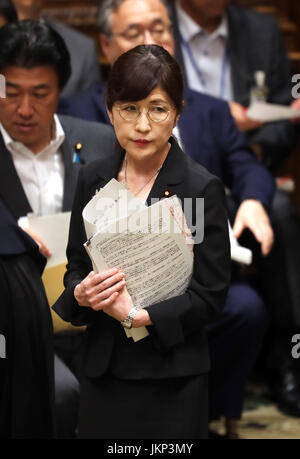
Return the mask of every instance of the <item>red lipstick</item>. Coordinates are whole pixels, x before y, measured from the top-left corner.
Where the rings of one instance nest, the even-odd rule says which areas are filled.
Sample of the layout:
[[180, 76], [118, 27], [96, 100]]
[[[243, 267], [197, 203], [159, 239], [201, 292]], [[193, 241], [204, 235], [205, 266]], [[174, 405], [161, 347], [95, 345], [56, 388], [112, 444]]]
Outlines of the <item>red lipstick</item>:
[[149, 144], [149, 141], [144, 139], [137, 139], [133, 141], [136, 143], [134, 144], [137, 144], [139, 146], [145, 146]]

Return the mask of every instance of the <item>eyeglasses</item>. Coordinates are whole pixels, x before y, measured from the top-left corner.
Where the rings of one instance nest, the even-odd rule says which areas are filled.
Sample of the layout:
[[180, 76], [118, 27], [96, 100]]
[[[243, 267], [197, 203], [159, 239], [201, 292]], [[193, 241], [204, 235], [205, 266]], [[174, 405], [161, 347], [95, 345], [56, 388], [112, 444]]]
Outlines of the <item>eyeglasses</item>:
[[126, 39], [131, 42], [138, 43], [142, 44], [144, 42], [145, 32], [148, 31], [151, 35], [154, 41], [158, 42], [161, 41], [165, 34], [169, 34], [172, 30], [172, 26], [159, 21], [159, 22], [155, 24], [148, 28], [143, 27], [138, 25], [131, 26], [126, 30], [122, 32], [118, 33], [111, 33], [110, 36], [120, 36]]
[[[149, 120], [157, 123], [165, 121], [168, 117], [170, 112], [175, 111], [175, 110], [163, 105], [158, 105], [160, 106], [155, 105], [148, 108], [146, 114]], [[116, 107], [120, 115], [124, 120], [132, 122], [136, 121], [138, 119], [142, 112], [139, 107], [133, 104], [129, 104], [121, 107]]]

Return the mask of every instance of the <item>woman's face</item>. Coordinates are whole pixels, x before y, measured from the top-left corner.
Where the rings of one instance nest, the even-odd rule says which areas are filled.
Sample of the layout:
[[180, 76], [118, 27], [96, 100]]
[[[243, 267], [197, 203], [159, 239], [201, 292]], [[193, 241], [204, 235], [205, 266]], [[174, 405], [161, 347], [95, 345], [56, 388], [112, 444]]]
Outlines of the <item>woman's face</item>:
[[[116, 102], [113, 107], [112, 112], [108, 113], [115, 130], [116, 135], [120, 144], [125, 150], [129, 156], [136, 160], [148, 160], [156, 156], [164, 155], [168, 150], [168, 141], [177, 122], [179, 117], [176, 112], [174, 105], [166, 92], [157, 86], [146, 98], [140, 101]], [[132, 119], [135, 114], [141, 113], [135, 121], [130, 121], [124, 118]], [[163, 119], [159, 122], [153, 121], [151, 117], [155, 119]]]

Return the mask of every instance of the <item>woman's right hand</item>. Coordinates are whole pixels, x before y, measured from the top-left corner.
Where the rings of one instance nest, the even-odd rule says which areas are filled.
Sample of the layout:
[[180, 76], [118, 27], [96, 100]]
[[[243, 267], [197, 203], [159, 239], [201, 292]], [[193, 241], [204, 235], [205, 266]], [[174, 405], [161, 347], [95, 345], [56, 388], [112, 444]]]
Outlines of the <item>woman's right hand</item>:
[[98, 311], [112, 304], [115, 300], [119, 292], [125, 286], [125, 274], [121, 272], [116, 268], [106, 270], [99, 273], [92, 271], [75, 287], [74, 292], [75, 299], [77, 300], [79, 306], [91, 307], [93, 310]]

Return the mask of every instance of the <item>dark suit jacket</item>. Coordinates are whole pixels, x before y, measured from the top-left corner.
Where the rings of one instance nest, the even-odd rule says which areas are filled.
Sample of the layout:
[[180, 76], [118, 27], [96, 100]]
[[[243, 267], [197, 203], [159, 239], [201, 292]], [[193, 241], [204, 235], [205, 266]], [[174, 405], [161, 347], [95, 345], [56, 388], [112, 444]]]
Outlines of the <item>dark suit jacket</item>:
[[89, 377], [97, 377], [109, 371], [122, 379], [165, 378], [199, 374], [209, 371], [209, 359], [204, 327], [207, 321], [213, 317], [221, 309], [225, 299], [230, 276], [230, 256], [223, 186], [221, 182], [184, 154], [172, 138], [172, 147], [148, 197], [148, 205], [151, 198], [162, 198], [166, 189], [181, 199], [188, 198], [201, 198], [205, 198], [205, 232], [204, 241], [194, 246], [194, 273], [187, 292], [179, 296], [148, 307], [149, 314], [154, 325], [149, 327], [150, 336], [136, 343], [126, 337], [123, 329], [119, 322], [100, 311], [96, 312], [89, 308], [78, 306], [73, 293], [75, 287], [92, 269], [91, 262], [83, 247], [86, 238], [82, 218], [82, 210], [98, 189], [106, 184], [111, 178], [116, 177], [125, 153], [118, 146], [110, 162], [100, 160], [83, 168], [80, 172], [72, 213], [67, 253], [68, 263], [65, 279], [65, 291], [54, 306], [55, 311], [64, 319], [75, 324], [88, 324], [86, 338], [85, 374]]
[[[61, 146], [65, 170], [64, 184], [63, 211], [71, 210], [76, 184], [80, 164], [73, 162], [74, 148], [76, 143], [82, 143], [81, 158], [82, 162], [87, 163], [104, 156], [111, 149], [114, 142], [114, 135], [111, 128], [97, 123], [89, 123], [78, 119], [65, 116], [61, 116], [60, 120], [66, 136], [65, 140]], [[1, 157], [0, 180], [0, 196], [4, 203], [11, 213], [16, 219], [32, 211], [31, 207], [28, 201], [22, 185], [14, 165], [10, 152], [6, 148], [2, 137], [0, 134], [0, 153]]]
[[[238, 130], [230, 113], [227, 103], [207, 95], [196, 92], [186, 88], [184, 95], [185, 106], [179, 121], [179, 129], [184, 145], [184, 151], [195, 160], [209, 170], [212, 174], [217, 175], [232, 192], [239, 205], [243, 200], [252, 198], [261, 201], [266, 208], [270, 207], [275, 187], [273, 179], [265, 167], [261, 165], [250, 150], [244, 137]], [[61, 99], [58, 112], [78, 116], [87, 120], [99, 121], [103, 123], [110, 123], [106, 110], [104, 101], [105, 85], [98, 84], [75, 96]]]
[[40, 253], [37, 245], [17, 224], [14, 218], [0, 199], [0, 284], [1, 296], [0, 319], [0, 335], [5, 336], [7, 354], [5, 359], [0, 358], [0, 438], [54, 438], [54, 404], [53, 327], [49, 307], [42, 283], [41, 276], [46, 260]]
[[[268, 89], [268, 102], [288, 105], [292, 101], [291, 90], [291, 77], [288, 56], [276, 20], [271, 16], [255, 12], [246, 8], [230, 5], [227, 9], [228, 25], [229, 29], [228, 50], [232, 77], [234, 100], [247, 107], [250, 102], [250, 89], [255, 86], [254, 73], [258, 70], [263, 70], [266, 75], [266, 85]], [[288, 120], [274, 123], [266, 123], [263, 127], [247, 133], [247, 139], [249, 143], [262, 145], [265, 157], [265, 163], [272, 171], [277, 169], [288, 156], [295, 144], [295, 128]], [[174, 35], [176, 47], [176, 57], [186, 77], [178, 30], [178, 20], [173, 2], [170, 2], [171, 17], [174, 28]]]
[[0, 255], [3, 256], [19, 255], [29, 253], [36, 264], [41, 274], [45, 266], [46, 260], [39, 252], [37, 244], [33, 240], [33, 239], [18, 226], [15, 220], [4, 205], [0, 198]]
[[70, 54], [72, 73], [63, 91], [64, 96], [68, 96], [84, 90], [97, 82], [101, 81], [101, 74], [95, 42], [83, 34], [57, 21], [46, 19], [46, 21], [55, 31], [61, 35], [64, 40]]

